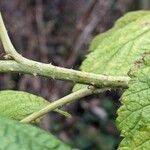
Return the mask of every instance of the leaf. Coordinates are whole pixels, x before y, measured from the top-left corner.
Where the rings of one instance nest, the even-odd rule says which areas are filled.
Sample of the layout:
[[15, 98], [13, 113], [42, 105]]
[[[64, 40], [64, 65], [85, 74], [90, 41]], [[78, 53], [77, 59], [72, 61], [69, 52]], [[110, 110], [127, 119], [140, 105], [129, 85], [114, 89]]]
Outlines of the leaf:
[[131, 23], [144, 16], [149, 14], [150, 12], [148, 11], [134, 11], [129, 13], [128, 13], [124, 15], [124, 16], [117, 20], [113, 28], [109, 30], [106, 32], [100, 34], [95, 37], [92, 41], [90, 46], [90, 50], [93, 51], [99, 46], [103, 39], [108, 37], [110, 33], [117, 29], [122, 28]]
[[[3, 90], [5, 91], [0, 91], [0, 116], [4, 117], [8, 117], [16, 120], [20, 120], [24, 118], [30, 114], [43, 108], [49, 104], [50, 103], [43, 98], [26, 92], [19, 91], [7, 90]], [[56, 111], [61, 114], [68, 116], [68, 113], [57, 109]]]
[[123, 140], [120, 145], [118, 149], [119, 150], [149, 150], [150, 148], [150, 126], [146, 128], [143, 128], [145, 129], [138, 131], [134, 131], [136, 132], [132, 134], [134, 135], [128, 137], [124, 139]]
[[124, 138], [121, 143], [119, 147], [119, 150], [142, 150], [140, 149], [148, 150], [150, 147], [150, 96], [150, 58], [148, 55], [143, 61], [143, 66], [138, 69], [139, 68], [135, 68], [138, 70], [135, 72], [133, 72], [131, 80], [129, 83], [129, 89], [126, 90], [122, 96], [122, 101], [121, 99], [122, 105], [118, 111], [117, 125], [121, 132], [121, 134]]
[[[139, 11], [141, 12], [136, 12], [127, 14], [127, 15], [120, 19], [112, 29], [105, 33], [99, 36], [99, 38], [95, 43], [92, 49], [95, 49], [87, 55], [87, 57], [83, 62], [80, 68], [81, 68], [82, 71], [90, 72], [98, 74], [113, 75], [121, 75], [126, 76], [129, 70], [136, 60], [140, 59], [145, 52], [150, 52], [150, 44], [149, 40], [150, 38], [150, 11], [143, 12]], [[83, 87], [84, 86], [79, 85], [79, 84], [75, 86], [74, 91]]]
[[32, 125], [23, 124], [13, 120], [9, 120], [5, 118], [0, 118], [0, 149], [3, 150], [72, 150], [69, 147], [59, 140], [54, 136], [50, 134], [48, 134], [44, 131], [35, 127], [31, 126]]
[[146, 126], [146, 125], [150, 124], [150, 75], [149, 77], [150, 71], [150, 67], [145, 66], [147, 67], [140, 69], [140, 71], [135, 75], [137, 76], [133, 77], [129, 83], [129, 89], [125, 91], [123, 95], [122, 96], [122, 101], [121, 99], [122, 104], [123, 105], [119, 108], [118, 113], [117, 123], [118, 127], [121, 131], [121, 134], [124, 136], [128, 136], [128, 134], [131, 134], [135, 131], [133, 130], [138, 130], [142, 127]]

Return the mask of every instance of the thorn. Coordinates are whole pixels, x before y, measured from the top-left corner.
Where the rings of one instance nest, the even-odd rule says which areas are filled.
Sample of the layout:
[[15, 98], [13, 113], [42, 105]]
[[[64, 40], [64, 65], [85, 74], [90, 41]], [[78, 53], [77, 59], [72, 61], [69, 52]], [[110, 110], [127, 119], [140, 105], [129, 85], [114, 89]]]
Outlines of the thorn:
[[11, 55], [7, 54], [8, 55], [4, 55], [3, 57], [8, 60], [11, 60], [12, 59]]
[[33, 73], [34, 76], [37, 76], [37, 73]]

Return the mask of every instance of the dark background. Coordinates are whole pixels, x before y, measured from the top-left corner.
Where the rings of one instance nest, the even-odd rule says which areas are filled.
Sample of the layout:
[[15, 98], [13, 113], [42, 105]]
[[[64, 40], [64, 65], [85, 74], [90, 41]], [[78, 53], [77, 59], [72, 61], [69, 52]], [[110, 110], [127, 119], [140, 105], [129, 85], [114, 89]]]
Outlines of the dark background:
[[[105, 31], [112, 27], [115, 21], [118, 18], [127, 12], [130, 11], [142, 9], [150, 9], [150, 0], [21, 0], [0, 0], [0, 7], [10, 36], [18, 52], [24, 56], [31, 59], [64, 67], [78, 69], [88, 51], [89, 44], [92, 38], [97, 34]], [[100, 95], [87, 97], [73, 104], [68, 105], [64, 108], [72, 114], [72, 118], [68, 119], [54, 113], [45, 116], [41, 124], [41, 127], [48, 131], [49, 131], [73, 147], [79, 148], [83, 150], [115, 150], [117, 147], [121, 139], [115, 125], [116, 111], [120, 105], [119, 98], [121, 94], [121, 91], [115, 91], [111, 92], [107, 92]], [[11, 89], [27, 91], [42, 96], [48, 100], [53, 101], [70, 93], [73, 86], [72, 82], [56, 81], [40, 77], [36, 77], [29, 75], [20, 75], [0, 74], [0, 90], [5, 89]], [[0, 59], [3, 59], [3, 50], [1, 45], [0, 50]]]

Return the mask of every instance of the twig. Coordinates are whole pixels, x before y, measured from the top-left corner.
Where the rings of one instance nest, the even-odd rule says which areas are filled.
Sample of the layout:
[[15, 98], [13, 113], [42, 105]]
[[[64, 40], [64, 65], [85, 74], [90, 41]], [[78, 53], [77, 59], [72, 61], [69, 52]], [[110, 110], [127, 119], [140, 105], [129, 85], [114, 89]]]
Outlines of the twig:
[[1, 60], [0, 63], [0, 72], [3, 73], [9, 73], [7, 72], [14, 73], [20, 73], [31, 74], [35, 76], [37, 76], [37, 75], [46, 77], [54, 79], [65, 80], [81, 83], [89, 85], [93, 85], [97, 87], [121, 87], [125, 88], [128, 86], [128, 82], [130, 79], [129, 77], [121, 76], [114, 76], [100, 75], [96, 74], [77, 71], [70, 69], [62, 68], [53, 66], [47, 67], [45, 67], [45, 64], [44, 64], [40, 66], [27, 64], [23, 64], [16, 62], [12, 60]]
[[104, 88], [106, 89], [96, 89], [92, 86], [90, 86], [85, 88], [84, 88], [80, 90], [70, 94], [56, 101], [55, 101], [39, 111], [32, 114], [28, 116], [22, 120], [21, 121], [21, 122], [28, 123], [33, 121], [34, 120], [35, 120], [40, 117], [53, 110], [55, 110], [55, 109], [65, 105], [65, 104], [73, 102], [80, 99], [80, 98], [93, 94], [97, 94], [107, 90], [109, 89]]
[[[1, 14], [0, 15], [0, 37], [5, 50], [6, 54], [14, 60], [10, 60], [0, 61], [0, 72], [22, 73], [32, 74], [36, 76], [37, 75], [53, 78], [54, 79], [67, 80], [71, 81], [85, 84], [92, 85], [71, 94], [52, 103], [39, 111], [32, 114], [26, 118], [21, 121], [22, 122], [29, 122], [36, 119], [45, 114], [68, 103], [72, 102], [78, 99], [94, 93], [98, 93], [104, 91], [109, 88], [123, 87], [127, 87], [128, 85], [128, 81], [131, 79], [128, 77], [120, 76], [111, 76], [101, 75], [90, 73], [73, 70], [60, 67], [57, 67], [50, 64], [41, 63], [36, 61], [30, 60], [20, 55], [15, 49], [11, 42], [6, 30]], [[97, 87], [102, 88], [104, 89], [96, 89]]]
[[57, 67], [50, 64], [41, 63], [36, 61], [30, 60], [20, 55], [15, 49], [11, 42], [6, 30], [1, 14], [0, 16], [0, 37], [6, 53], [7, 55], [12, 57], [15, 61], [7, 61], [3, 62], [3, 61], [0, 62], [1, 66], [0, 68], [0, 72], [20, 72], [27, 73], [35, 75], [39, 75], [53, 78], [54, 79], [67, 80], [80, 83], [86, 84], [93, 85], [97, 87], [127, 87], [128, 82], [130, 78], [128, 77], [122, 77], [116, 76], [118, 77], [101, 75], [96, 74], [77, 71], [71, 69], [67, 69], [62, 67]]

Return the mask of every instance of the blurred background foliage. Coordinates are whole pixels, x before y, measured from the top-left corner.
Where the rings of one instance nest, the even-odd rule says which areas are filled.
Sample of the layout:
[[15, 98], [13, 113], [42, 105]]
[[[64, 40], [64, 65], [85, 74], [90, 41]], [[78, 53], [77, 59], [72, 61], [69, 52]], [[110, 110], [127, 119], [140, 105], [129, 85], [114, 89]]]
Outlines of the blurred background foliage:
[[[54, 65], [70, 68], [78, 69], [85, 56], [88, 52], [89, 43], [95, 35], [105, 31], [112, 27], [116, 19], [129, 11], [144, 9], [150, 9], [150, 0], [27, 0], [23, 1], [17, 0], [0, 0], [0, 8], [10, 35], [13, 42], [17, 50], [24, 56], [28, 58], [47, 63], [51, 63]], [[116, 91], [108, 91], [103, 94], [95, 96], [91, 96], [84, 98], [78, 102], [66, 106], [63, 108], [67, 110], [72, 114], [72, 118], [67, 119], [55, 113], [46, 115], [43, 120], [40, 126], [46, 130], [51, 132], [67, 143], [82, 150], [115, 150], [117, 147], [121, 139], [115, 125], [116, 111], [120, 105], [119, 99], [121, 94], [120, 90]], [[51, 79], [47, 79], [42, 77], [34, 77], [30, 75], [25, 75], [17, 74], [12, 75], [8, 74], [0, 74], [0, 90], [5, 89], [14, 89], [26, 91], [42, 96], [50, 101], [53, 101], [70, 93], [73, 87], [73, 83], [61, 81], [55, 81]], [[1, 44], [0, 47], [0, 59], [3, 59], [4, 54]]]

